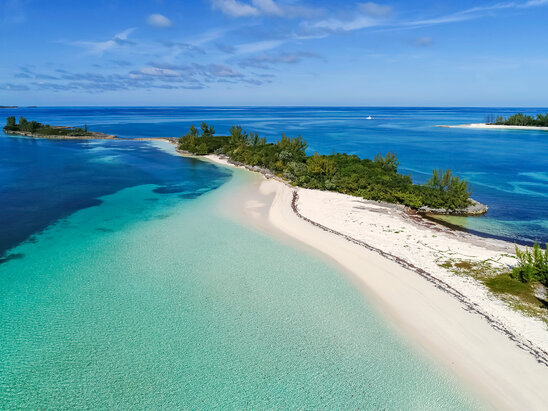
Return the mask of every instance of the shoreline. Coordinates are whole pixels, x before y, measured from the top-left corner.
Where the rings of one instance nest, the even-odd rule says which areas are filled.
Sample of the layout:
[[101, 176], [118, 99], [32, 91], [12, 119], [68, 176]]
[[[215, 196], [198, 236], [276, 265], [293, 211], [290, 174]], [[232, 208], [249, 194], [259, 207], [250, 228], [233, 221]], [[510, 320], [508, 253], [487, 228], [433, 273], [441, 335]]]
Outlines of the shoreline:
[[[291, 207], [295, 215], [308, 223], [334, 233], [349, 241], [360, 245], [415, 272], [433, 282], [446, 285], [439, 287], [444, 288], [451, 294], [465, 302], [466, 298], [462, 299], [463, 294], [432, 274], [432, 269], [428, 270], [423, 268], [424, 261], [414, 262], [398, 254], [399, 249], [394, 252], [386, 247], [371, 247], [367, 238], [358, 238], [350, 233], [337, 229], [337, 221], [333, 221], [335, 228], [330, 223], [322, 224], [312, 217], [303, 215], [298, 209], [299, 193], [314, 193], [322, 197], [344, 198], [353, 203], [373, 204], [375, 218], [380, 215], [378, 209], [387, 210], [388, 214], [394, 214], [404, 219], [405, 224], [411, 224], [429, 232], [435, 238], [439, 233], [451, 237], [458, 237], [466, 242], [470, 242], [477, 247], [494, 247], [502, 256], [506, 253], [514, 253], [514, 243], [510, 243], [492, 236], [478, 236], [466, 231], [457, 230], [450, 225], [441, 224], [433, 218], [422, 213], [408, 213], [405, 207], [397, 204], [383, 203], [334, 192], [313, 190], [290, 186], [286, 181], [261, 168], [235, 163], [225, 156], [212, 155], [198, 156], [177, 149], [178, 138], [162, 137], [138, 138], [121, 138], [97, 133], [107, 137], [97, 137], [97, 139], [111, 139], [145, 141], [161, 141], [170, 144], [178, 155], [214, 162], [225, 166], [242, 169], [260, 175], [266, 180], [271, 180], [291, 189], [295, 196], [292, 200]], [[476, 308], [478, 302], [468, 301], [465, 305], [481, 314], [497, 329], [506, 334], [522, 348], [531, 352], [543, 364], [548, 365], [548, 334], [546, 335], [540, 348], [535, 347], [536, 344], [507, 328], [505, 323]], [[76, 136], [77, 139], [87, 140], [90, 136]], [[387, 232], [383, 230], [382, 237], [388, 236]], [[516, 313], [521, 318], [524, 314]], [[492, 297], [484, 294], [481, 297]], [[32, 138], [48, 138], [42, 136]], [[483, 287], [478, 284], [473, 285], [477, 287]], [[52, 137], [57, 140], [57, 135]], [[542, 327], [546, 330], [544, 323]], [[509, 263], [508, 258], [505, 263]]]
[[[234, 196], [231, 215], [240, 213], [242, 223], [254, 226], [281, 239], [303, 245], [322, 258], [330, 261], [353, 281], [368, 301], [372, 299], [380, 313], [385, 315], [403, 337], [411, 337], [409, 342], [430, 357], [435, 357], [437, 361], [451, 371], [495, 408], [519, 408], [542, 409], [548, 399], [543, 382], [548, 376], [548, 352], [544, 347], [548, 342], [548, 335], [545, 325], [502, 306], [492, 299], [485, 300], [483, 306], [474, 300], [485, 295], [467, 295], [457, 286], [400, 256], [349, 235], [340, 227], [327, 226], [310, 217], [311, 209], [317, 206], [313, 195], [324, 196], [324, 192], [291, 187], [276, 177], [268, 179], [262, 174], [255, 185]], [[536, 328], [537, 333], [525, 336], [514, 329], [516, 319], [525, 328]], [[491, 241], [489, 245], [492, 253], [506, 251], [508, 245], [500, 241]], [[230, 167], [243, 168], [230, 164], [224, 159], [210, 155], [203, 159]], [[490, 306], [498, 316], [505, 311], [515, 318], [508, 324], [500, 317], [484, 310]], [[480, 287], [472, 281], [460, 278], [468, 292]], [[401, 216], [402, 212], [394, 208], [385, 211]], [[431, 233], [442, 234], [427, 227], [421, 227]], [[483, 244], [486, 239], [470, 238]], [[378, 219], [379, 212], [373, 211], [373, 218]], [[543, 337], [538, 345], [534, 337]], [[328, 209], [328, 214], [333, 214], [333, 209]], [[326, 193], [338, 196], [345, 197], [336, 193]], [[442, 230], [443, 235], [452, 235]], [[338, 222], [332, 219], [332, 225]]]
[[[426, 220], [422, 216], [406, 214], [401, 206], [384, 204], [336, 193], [292, 187], [278, 177], [265, 175], [259, 171], [231, 164], [218, 156], [188, 156], [176, 149], [176, 139], [164, 138], [121, 139], [126, 140], [162, 141], [170, 144], [170, 152], [251, 172], [254, 183], [241, 188], [238, 196], [232, 190], [226, 200], [233, 205], [220, 204], [232, 218], [241, 213], [242, 222], [306, 249], [332, 264], [352, 281], [371, 305], [392, 324], [394, 329], [413, 346], [455, 374], [493, 408], [527, 409], [542, 409], [548, 400], [548, 395], [543, 384], [548, 378], [548, 336], [546, 326], [513, 312], [499, 301], [484, 299], [485, 293], [473, 293], [481, 287], [472, 280], [462, 278], [450, 273], [440, 277], [440, 272], [432, 272], [432, 267], [442, 270], [436, 264], [424, 267], [433, 257], [424, 250], [439, 246], [438, 240], [455, 241], [465, 244], [458, 252], [465, 255], [473, 249], [485, 250], [489, 258], [507, 253], [513, 245], [453, 231]], [[402, 238], [400, 227], [412, 231], [410, 244], [397, 243]], [[420, 258], [418, 262], [404, 253], [406, 244]], [[412, 248], [417, 237], [424, 248]], [[383, 225], [379, 231], [373, 231], [376, 224]], [[491, 308], [495, 310], [495, 314], [483, 311]], [[504, 318], [508, 312], [515, 314]]]
[[481, 123], [469, 123], [471, 124], [451, 125], [438, 125], [435, 127], [450, 128], [463, 128], [486, 129], [490, 129], [511, 130], [531, 130], [548, 131], [548, 127], [524, 126], [519, 126], [501, 125]]

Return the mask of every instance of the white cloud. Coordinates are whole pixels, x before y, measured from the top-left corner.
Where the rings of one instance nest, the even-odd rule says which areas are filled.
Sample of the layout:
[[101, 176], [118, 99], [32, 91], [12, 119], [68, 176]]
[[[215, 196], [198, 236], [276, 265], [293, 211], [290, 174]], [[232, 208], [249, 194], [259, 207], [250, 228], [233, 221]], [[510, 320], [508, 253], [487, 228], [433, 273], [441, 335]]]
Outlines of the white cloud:
[[283, 13], [282, 9], [272, 0], [252, 0], [252, 4], [259, 10], [265, 13], [266, 14], [276, 15], [281, 16]]
[[256, 16], [260, 14], [258, 9], [247, 4], [242, 3], [236, 0], [212, 0], [212, 5], [214, 9], [219, 9], [222, 13], [235, 17]]
[[274, 0], [248, 0], [246, 2], [235, 0], [211, 0], [212, 7], [228, 15], [235, 17], [244, 17], [265, 15], [270, 16], [274, 16], [288, 18], [311, 18], [319, 16], [324, 10], [320, 8], [314, 8], [295, 5], [280, 5]]
[[352, 16], [325, 19], [317, 22], [312, 26], [314, 28], [332, 32], [340, 32], [351, 31], [383, 25], [386, 21], [386, 17], [392, 13], [392, 7], [372, 2], [357, 3], [357, 9]]
[[359, 16], [351, 20], [330, 19], [324, 20], [317, 22], [313, 27], [323, 29], [330, 31], [336, 32], [357, 30], [365, 28], [372, 27], [379, 25], [378, 21], [368, 16]]
[[179, 76], [181, 72], [174, 70], [169, 69], [154, 67], [145, 67], [141, 69], [140, 68], [139, 72], [146, 75], [157, 76], [165, 76], [172, 77]]
[[533, 7], [545, 5], [548, 5], [548, 0], [529, 0], [531, 1], [528, 1], [524, 4], [520, 6], [522, 7]]
[[249, 43], [241, 44], [234, 47], [236, 54], [242, 54], [255, 53], [264, 51], [276, 48], [280, 46], [286, 42], [286, 40], [264, 40], [266, 41], [261, 41]]
[[378, 17], [389, 15], [393, 10], [391, 6], [378, 4], [373, 2], [368, 2], [364, 3], [358, 3], [358, 10], [363, 13], [371, 16]]
[[133, 42], [128, 39], [129, 35], [136, 29], [134, 28], [129, 28], [120, 33], [114, 35], [113, 38], [102, 42], [84, 41], [73, 42], [72, 44], [78, 46], [86, 48], [89, 54], [101, 55], [106, 51], [115, 47], [124, 45], [133, 44]]
[[450, 15], [421, 20], [410, 21], [402, 24], [404, 26], [420, 26], [433, 25], [457, 22], [475, 19], [483, 17], [489, 12], [499, 10], [512, 9], [527, 8], [548, 5], [548, 0], [530, 0], [524, 3], [509, 2], [505, 3], [498, 3], [486, 6], [479, 6], [467, 9]]
[[[310, 26], [310, 27], [328, 32], [342, 32], [358, 30], [373, 27], [385, 27], [394, 30], [405, 28], [415, 28], [427, 26], [452, 23], [476, 19], [486, 16], [490, 12], [508, 9], [527, 8], [548, 5], [548, 0], [528, 0], [530, 1], [520, 3], [514, 2], [498, 3], [485, 6], [478, 6], [467, 9], [451, 14], [442, 16], [403, 21], [390, 21], [386, 19], [393, 11], [392, 7], [372, 2], [358, 3], [357, 10], [353, 18], [331, 18], [318, 21]], [[303, 26], [307, 26], [306, 22]]]
[[163, 15], [159, 14], [150, 14], [147, 19], [147, 23], [152, 26], [162, 28], [164, 28], [172, 26], [172, 21], [168, 18]]

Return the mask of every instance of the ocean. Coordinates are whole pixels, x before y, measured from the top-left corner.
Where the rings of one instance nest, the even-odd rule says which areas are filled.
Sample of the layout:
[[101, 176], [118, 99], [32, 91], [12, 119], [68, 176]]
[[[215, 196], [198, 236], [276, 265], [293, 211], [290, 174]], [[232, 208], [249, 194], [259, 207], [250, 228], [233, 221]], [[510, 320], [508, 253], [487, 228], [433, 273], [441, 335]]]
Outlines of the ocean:
[[[248, 174], [176, 155], [168, 143], [139, 141], [52, 141], [0, 135], [0, 376], [0, 408], [148, 408], [184, 408], [471, 409], [482, 407], [476, 398], [446, 370], [411, 346], [340, 272], [317, 258], [230, 219], [221, 208], [233, 189], [248, 182]], [[465, 224], [492, 234], [523, 239], [546, 239], [546, 170], [546, 135], [539, 132], [491, 132], [435, 128], [436, 124], [481, 121], [481, 109], [281, 108], [26, 108], [2, 112], [57, 125], [88, 125], [88, 129], [130, 137], [179, 136], [192, 124], [210, 121], [221, 135], [234, 123], [273, 139], [281, 132], [304, 135], [313, 152], [347, 151], [366, 156], [393, 150], [399, 156], [401, 170], [411, 174], [422, 182], [431, 168], [448, 167], [471, 180], [475, 198], [490, 205], [489, 215]]]
[[548, 131], [494, 130], [440, 128], [435, 125], [453, 125], [485, 121], [487, 116], [508, 115], [518, 112], [533, 114], [541, 112], [548, 112], [548, 108], [469, 108], [325, 107], [77, 107], [53, 107], [45, 108], [1, 109], [0, 114], [21, 116], [53, 124], [81, 126], [87, 124], [90, 130], [115, 134], [121, 137], [176, 137], [185, 133], [192, 123], [198, 127], [202, 120], [214, 125], [218, 134], [226, 134], [232, 125], [239, 124], [249, 131], [254, 131], [274, 142], [283, 132], [291, 136], [302, 135], [309, 144], [309, 153], [329, 154], [334, 151], [345, 152], [371, 158], [378, 153], [394, 152], [398, 156], [401, 172], [412, 176], [416, 182], [425, 183], [434, 169], [450, 169], [470, 182], [473, 198], [489, 206], [489, 211], [486, 216], [469, 218], [453, 217], [445, 219], [469, 230], [521, 243], [548, 242]]

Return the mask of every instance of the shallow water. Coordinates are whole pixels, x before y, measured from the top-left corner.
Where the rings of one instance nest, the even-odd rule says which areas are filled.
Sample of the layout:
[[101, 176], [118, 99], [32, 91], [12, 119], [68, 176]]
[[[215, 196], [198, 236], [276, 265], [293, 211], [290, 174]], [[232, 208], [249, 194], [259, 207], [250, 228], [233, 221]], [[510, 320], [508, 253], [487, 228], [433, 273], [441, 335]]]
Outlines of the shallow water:
[[[228, 183], [212, 192], [206, 182], [174, 192], [161, 183], [135, 184], [100, 198], [96, 205], [73, 212], [9, 252], [17, 257], [0, 264], [0, 403], [3, 408], [107, 408], [120, 409], [195, 408], [453, 409], [474, 409], [479, 404], [452, 378], [415, 352], [383, 322], [380, 316], [342, 275], [315, 258], [227, 219], [219, 208], [231, 188], [244, 182], [237, 172]], [[226, 176], [226, 170], [201, 163], [194, 165], [197, 172]], [[187, 184], [189, 176], [181, 176], [181, 184]]]
[[[196, 160], [175, 156], [171, 145], [138, 141], [51, 141], [0, 135], [0, 373], [0, 408], [272, 408], [467, 409], [480, 407], [472, 395], [446, 372], [418, 354], [390, 328], [344, 276], [315, 258], [227, 219], [218, 209], [233, 186], [244, 183], [238, 173]], [[378, 151], [397, 151], [403, 168], [420, 180], [431, 167], [449, 166], [472, 179], [477, 199], [492, 206], [488, 218], [469, 220], [481, 222], [481, 230], [521, 238], [545, 238], [548, 231], [546, 205], [542, 198], [548, 178], [545, 133], [527, 133], [528, 144], [522, 144], [523, 134], [434, 128], [437, 123], [481, 121], [479, 111], [415, 109], [195, 108], [38, 108], [1, 111], [55, 124], [87, 125], [91, 129], [130, 137], [179, 135], [192, 123], [212, 121], [221, 134], [236, 122], [273, 139], [281, 131], [304, 134], [314, 152], [346, 151], [371, 156]], [[365, 109], [375, 119], [362, 120]]]
[[231, 125], [240, 124], [250, 131], [256, 131], [272, 140], [278, 138], [282, 131], [293, 136], [301, 133], [309, 143], [309, 150], [327, 154], [333, 151], [342, 151], [372, 158], [377, 153], [396, 152], [399, 158], [401, 171], [412, 175], [417, 182], [426, 182], [433, 168], [450, 168], [471, 182], [473, 197], [490, 207], [487, 216], [479, 218], [454, 219], [453, 221], [468, 228], [524, 242], [548, 242], [548, 132], [537, 131], [453, 129], [434, 127], [441, 124], [458, 124], [474, 122], [484, 122], [487, 115], [508, 115], [520, 111], [532, 114], [548, 111], [544, 108], [393, 108], [257, 107], [236, 107], [232, 108], [212, 107], [107, 107], [73, 108], [54, 107], [50, 108], [27, 108], [1, 110], [4, 115], [22, 115], [39, 121], [57, 124], [80, 125], [87, 124], [90, 129], [127, 137], [181, 136], [191, 124], [199, 125], [202, 120], [214, 124], [218, 133], [226, 134]]

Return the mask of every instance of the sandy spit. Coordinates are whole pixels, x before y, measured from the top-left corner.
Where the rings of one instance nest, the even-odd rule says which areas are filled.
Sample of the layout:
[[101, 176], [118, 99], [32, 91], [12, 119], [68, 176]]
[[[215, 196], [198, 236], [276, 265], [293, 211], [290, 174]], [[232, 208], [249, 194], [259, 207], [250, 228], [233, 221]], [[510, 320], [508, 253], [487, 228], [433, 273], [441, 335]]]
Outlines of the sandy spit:
[[[465, 385], [494, 409], [545, 409], [548, 399], [548, 331], [545, 323], [514, 311], [473, 279], [459, 276], [439, 266], [438, 262], [448, 256], [472, 261], [489, 259], [493, 264], [511, 264], [513, 244], [455, 231], [407, 214], [399, 206], [389, 206], [336, 193], [292, 187], [277, 179], [267, 179], [258, 174], [252, 183], [231, 194], [227, 211], [235, 218], [317, 255], [335, 266], [361, 290], [364, 296], [395, 329], [418, 350], [456, 374]], [[226, 160], [215, 156], [206, 156], [210, 161], [232, 167]]]

